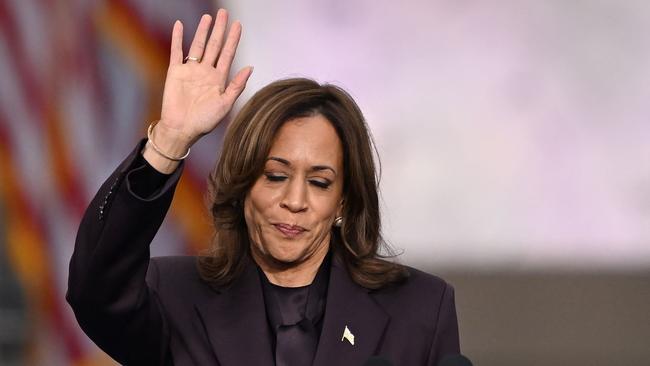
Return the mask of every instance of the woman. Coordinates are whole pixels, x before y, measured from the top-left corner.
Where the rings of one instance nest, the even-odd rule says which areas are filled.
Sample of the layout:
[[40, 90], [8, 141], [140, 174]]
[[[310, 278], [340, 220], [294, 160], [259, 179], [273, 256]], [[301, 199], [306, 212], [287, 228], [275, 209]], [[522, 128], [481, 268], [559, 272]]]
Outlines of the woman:
[[163, 220], [192, 144], [215, 128], [232, 107], [253, 70], [247, 66], [226, 82], [242, 29], [236, 21], [226, 35], [227, 13], [220, 9], [210, 34], [211, 17], [203, 15], [186, 59], [182, 52], [182, 25], [177, 21], [173, 30], [170, 63], [165, 87], [160, 121], [149, 127], [148, 139], [142, 141], [99, 190], [82, 219], [70, 265], [68, 299], [82, 328], [94, 342], [119, 362], [132, 365], [361, 365], [375, 354], [400, 365], [435, 365], [443, 355], [459, 353], [453, 288], [439, 278], [381, 259], [378, 253], [381, 245], [378, 199], [370, 136], [360, 111], [350, 96], [339, 88], [305, 79], [290, 79], [272, 83], [255, 94], [229, 125], [218, 164], [210, 179], [211, 210], [216, 236], [208, 256], [149, 258], [149, 246]]

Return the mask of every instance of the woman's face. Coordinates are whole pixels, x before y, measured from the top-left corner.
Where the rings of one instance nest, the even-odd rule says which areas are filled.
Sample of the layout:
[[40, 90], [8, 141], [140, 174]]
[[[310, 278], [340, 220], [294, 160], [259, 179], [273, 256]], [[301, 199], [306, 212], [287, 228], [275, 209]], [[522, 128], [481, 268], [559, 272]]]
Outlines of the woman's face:
[[264, 172], [256, 181], [246, 197], [244, 207], [246, 223], [253, 248], [253, 254], [260, 265], [290, 267], [313, 261], [320, 261], [328, 251], [331, 229], [335, 218], [341, 214], [343, 182], [343, 155], [341, 142], [334, 128], [322, 114], [290, 120], [284, 123], [276, 135], [264, 167]]

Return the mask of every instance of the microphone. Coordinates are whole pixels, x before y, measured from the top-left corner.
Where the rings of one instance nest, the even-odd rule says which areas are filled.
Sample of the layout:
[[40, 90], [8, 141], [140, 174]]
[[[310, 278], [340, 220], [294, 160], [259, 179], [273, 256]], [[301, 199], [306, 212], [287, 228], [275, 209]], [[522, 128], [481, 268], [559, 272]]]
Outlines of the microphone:
[[391, 366], [393, 365], [390, 361], [383, 357], [379, 356], [372, 356], [362, 365], [365, 366]]
[[464, 356], [460, 354], [455, 354], [457, 355], [449, 355], [444, 357], [438, 364], [438, 366], [473, 366], [470, 360]]

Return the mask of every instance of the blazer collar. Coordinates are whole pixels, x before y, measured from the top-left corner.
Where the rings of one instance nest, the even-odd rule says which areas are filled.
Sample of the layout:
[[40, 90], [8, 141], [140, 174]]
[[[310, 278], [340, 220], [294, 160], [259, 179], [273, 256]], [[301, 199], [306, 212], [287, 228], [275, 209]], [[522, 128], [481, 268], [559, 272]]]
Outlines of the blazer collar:
[[217, 290], [220, 294], [214, 294], [206, 301], [194, 304], [204, 325], [210, 342], [220, 364], [224, 366], [247, 365], [273, 365], [274, 361], [261, 285], [255, 264], [251, 259], [243, 272], [230, 287]]
[[[361, 365], [377, 351], [389, 320], [388, 314], [376, 303], [368, 292], [369, 290], [358, 285], [352, 281], [344, 265], [335, 254], [332, 261], [325, 314], [317, 351], [313, 365], [317, 366], [336, 365]], [[354, 337], [354, 346], [350, 343], [348, 339], [343, 337], [346, 327]]]
[[[205, 327], [210, 342], [219, 361], [223, 366], [236, 365], [274, 365], [274, 359], [263, 297], [262, 288], [255, 264], [251, 260], [242, 274], [229, 288], [220, 290], [218, 295], [210, 296], [208, 301], [194, 304]], [[334, 255], [332, 259], [323, 325], [313, 365], [318, 366], [341, 365], [361, 365], [376, 352], [390, 318], [365, 289], [352, 281], [343, 263]], [[354, 337], [354, 345], [342, 337], [346, 328]]]

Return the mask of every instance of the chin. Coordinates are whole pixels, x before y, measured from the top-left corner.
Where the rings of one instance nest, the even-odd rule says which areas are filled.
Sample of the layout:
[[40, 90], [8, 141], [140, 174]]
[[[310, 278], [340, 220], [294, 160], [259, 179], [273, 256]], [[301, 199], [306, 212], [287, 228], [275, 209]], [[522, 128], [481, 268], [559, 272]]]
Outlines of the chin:
[[289, 248], [285, 249], [279, 248], [274, 249], [270, 249], [266, 254], [271, 257], [274, 261], [289, 265], [302, 261], [304, 257], [304, 251], [300, 249], [296, 248]]
[[262, 245], [257, 246], [258, 253], [264, 261], [271, 265], [275, 262], [275, 266], [288, 267], [296, 266], [309, 259], [312, 255], [316, 255], [319, 251], [318, 248], [310, 247], [310, 238], [300, 238], [303, 240], [284, 240], [281, 238], [268, 238], [265, 241], [262, 237]]

